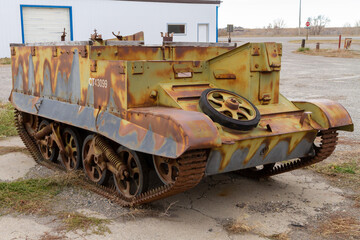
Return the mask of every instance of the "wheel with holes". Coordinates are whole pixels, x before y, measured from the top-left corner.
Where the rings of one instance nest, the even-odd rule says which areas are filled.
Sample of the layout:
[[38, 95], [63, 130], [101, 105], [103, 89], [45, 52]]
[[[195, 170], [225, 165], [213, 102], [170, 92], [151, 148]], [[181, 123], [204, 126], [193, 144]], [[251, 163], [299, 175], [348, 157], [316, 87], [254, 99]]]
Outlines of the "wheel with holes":
[[93, 139], [94, 139], [95, 135], [91, 134], [86, 137], [83, 143], [82, 152], [82, 163], [85, 174], [90, 180], [100, 185], [106, 183], [109, 177], [109, 173], [106, 167], [105, 158], [102, 153], [100, 154], [96, 153]]
[[213, 121], [218, 123], [224, 126], [232, 129], [241, 130], [245, 131], [250, 130], [256, 127], [260, 120], [260, 114], [258, 110], [250, 101], [243, 97], [233, 92], [227, 90], [221, 89], [207, 89], [202, 92], [199, 103], [201, 110], [210, 117]]
[[120, 157], [125, 162], [128, 172], [128, 176], [123, 179], [113, 173], [114, 181], [115, 185], [118, 192], [127, 198], [131, 198], [139, 195], [147, 190], [149, 177], [148, 172], [148, 168], [147, 163], [145, 157], [141, 154], [122, 146], [117, 149], [117, 153]]
[[[53, 162], [57, 161], [59, 153], [59, 149], [56, 144], [55, 142], [51, 141], [50, 136], [45, 136], [43, 140], [42, 138], [39, 142], [39, 148], [42, 155], [45, 159]], [[38, 130], [39, 131], [50, 124], [47, 120], [42, 120], [39, 125]]]
[[65, 170], [71, 171], [79, 169], [81, 165], [82, 161], [81, 153], [82, 147], [82, 142], [80, 137], [76, 130], [69, 127], [66, 127], [63, 132], [62, 137], [63, 142], [65, 151], [65, 159], [61, 160], [62, 165], [67, 169]]
[[154, 167], [158, 176], [160, 179], [164, 184], [170, 184], [175, 182], [178, 176], [179, 172], [179, 165], [176, 159], [172, 159], [154, 155], [153, 157], [153, 161]]

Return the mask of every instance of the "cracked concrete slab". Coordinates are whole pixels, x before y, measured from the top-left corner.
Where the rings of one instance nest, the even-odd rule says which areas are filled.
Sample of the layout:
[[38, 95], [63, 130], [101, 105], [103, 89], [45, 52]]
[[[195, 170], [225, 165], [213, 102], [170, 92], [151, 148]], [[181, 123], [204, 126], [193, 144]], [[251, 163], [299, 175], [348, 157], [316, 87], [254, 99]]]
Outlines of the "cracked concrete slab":
[[9, 181], [16, 180], [16, 179], [24, 177], [30, 170], [32, 168], [36, 165], [35, 161], [28, 155], [23, 153], [15, 152], [11, 153], [5, 154], [4, 155], [0, 155], [0, 169], [2, 169], [2, 171], [0, 171], [0, 181]]
[[[175, 201], [179, 201], [177, 207], [181, 209], [188, 209], [201, 214], [211, 220], [227, 218], [239, 219], [242, 222], [257, 229], [257, 233], [268, 236], [274, 234], [290, 231], [292, 225], [296, 223], [302, 224], [306, 224], [307, 218], [315, 215], [322, 209], [328, 205], [333, 206], [340, 204], [345, 200], [342, 194], [342, 190], [332, 187], [324, 182], [321, 178], [314, 176], [302, 170], [297, 171], [276, 176], [264, 181], [257, 181], [239, 177], [235, 179], [233, 174], [224, 175], [220, 175], [205, 179], [202, 183], [193, 189], [179, 196], [175, 196], [167, 199], [168, 202]], [[195, 222], [201, 221], [198, 218]]]
[[18, 148], [24, 147], [25, 149], [25, 146], [21, 139], [17, 136], [13, 137], [10, 137], [0, 138], [0, 148], [3, 147], [20, 147]]
[[0, 240], [10, 240], [8, 239], [15, 240], [34, 240], [39, 239], [46, 232], [51, 231], [51, 228], [43, 224], [37, 223], [35, 219], [30, 217], [21, 216], [2, 216], [0, 219], [0, 225], [1, 231]]

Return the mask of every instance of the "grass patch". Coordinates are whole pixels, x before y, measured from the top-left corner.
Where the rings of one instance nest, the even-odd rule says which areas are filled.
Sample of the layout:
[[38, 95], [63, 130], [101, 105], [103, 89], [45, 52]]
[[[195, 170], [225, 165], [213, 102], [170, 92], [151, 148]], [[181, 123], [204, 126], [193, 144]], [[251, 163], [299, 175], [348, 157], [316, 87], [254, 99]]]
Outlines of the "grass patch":
[[4, 103], [0, 103], [0, 138], [3, 137], [5, 137], [17, 135], [17, 132], [14, 123], [14, 110], [13, 106], [9, 103], [3, 104]]
[[349, 152], [334, 152], [332, 159], [335, 159], [337, 161], [330, 163], [323, 162], [307, 167], [310, 169], [321, 174], [326, 176], [328, 180], [330, 180], [331, 184], [337, 187], [342, 188], [349, 188], [354, 192], [348, 197], [355, 202], [355, 207], [360, 207], [360, 151], [353, 151]]
[[337, 179], [341, 179], [341, 185], [345, 185], [349, 187], [353, 187], [354, 190], [360, 190], [360, 160], [358, 159], [354, 159], [348, 162], [338, 163], [325, 164], [319, 165], [315, 165], [310, 168], [314, 169], [317, 172], [328, 176], [333, 178], [336, 177]]
[[339, 166], [340, 165], [334, 165], [330, 168], [333, 169], [335, 172], [340, 173], [357, 174], [358, 170], [359, 172], [359, 168], [356, 164], [355, 161], [351, 163], [346, 163]]
[[[112, 220], [89, 217], [79, 213], [55, 213], [52, 205], [57, 203], [55, 197], [66, 188], [77, 184], [79, 179], [76, 173], [70, 172], [70, 173], [52, 176], [53, 177], [13, 181], [15, 182], [0, 182], [0, 214], [18, 213], [25, 214], [51, 215], [56, 216], [62, 222], [62, 226], [57, 230], [62, 231], [75, 231], [80, 230], [87, 234], [105, 235], [107, 233], [111, 233], [110, 229], [106, 226]], [[63, 239], [52, 235], [46, 234], [40, 239]]]
[[69, 174], [65, 175], [45, 178], [23, 180], [12, 182], [0, 182], [0, 210], [5, 211], [15, 211], [15, 212], [28, 214], [33, 213], [42, 214], [46, 214], [50, 212], [51, 202], [52, 199], [61, 192], [64, 187], [70, 186], [73, 181], [75, 177]]
[[305, 55], [318, 56], [330, 57], [345, 58], [360, 58], [360, 51], [356, 50], [345, 50], [325, 49], [320, 49], [318, 50], [306, 48], [300, 48], [296, 51], [294, 51], [294, 53], [307, 54]]
[[[314, 44], [318, 43], [323, 44], [338, 44], [339, 42], [340, 41], [335, 39], [331, 40], [320, 40], [313, 39], [309, 40], [306, 40], [306, 44]], [[301, 44], [302, 40], [290, 40], [289, 43]], [[352, 39], [352, 44], [360, 44], [360, 40], [356, 39]], [[343, 38], [342, 42], [342, 46], [343, 46], [344, 40]]]
[[0, 65], [7, 65], [11, 64], [11, 58], [6, 57], [4, 58], [0, 58]]
[[345, 216], [334, 215], [329, 218], [329, 219], [322, 223], [316, 231], [317, 232], [321, 235], [327, 238], [336, 239], [354, 239], [360, 236], [360, 223], [357, 219], [353, 217]]
[[298, 47], [297, 52], [303, 52], [310, 51], [310, 48], [299, 48]]
[[111, 233], [110, 229], [106, 226], [107, 223], [108, 225], [111, 221], [107, 219], [102, 219], [94, 217], [89, 217], [79, 213], [61, 213], [60, 217], [64, 225], [64, 229], [67, 231], [75, 231], [80, 230], [86, 233], [90, 233], [100, 235], [104, 235], [107, 233]]

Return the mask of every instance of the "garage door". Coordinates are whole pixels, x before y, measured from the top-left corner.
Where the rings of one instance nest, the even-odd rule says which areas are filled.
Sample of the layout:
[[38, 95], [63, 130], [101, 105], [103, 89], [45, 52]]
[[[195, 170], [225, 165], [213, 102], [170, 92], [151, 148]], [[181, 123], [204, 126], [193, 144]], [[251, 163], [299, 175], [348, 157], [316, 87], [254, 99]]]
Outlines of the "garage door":
[[43, 42], [60, 41], [62, 33], [64, 30], [64, 27], [67, 34], [65, 40], [67, 41], [72, 40], [71, 31], [71, 7], [34, 7], [22, 6], [22, 13], [23, 41], [26, 43], [39, 42]]

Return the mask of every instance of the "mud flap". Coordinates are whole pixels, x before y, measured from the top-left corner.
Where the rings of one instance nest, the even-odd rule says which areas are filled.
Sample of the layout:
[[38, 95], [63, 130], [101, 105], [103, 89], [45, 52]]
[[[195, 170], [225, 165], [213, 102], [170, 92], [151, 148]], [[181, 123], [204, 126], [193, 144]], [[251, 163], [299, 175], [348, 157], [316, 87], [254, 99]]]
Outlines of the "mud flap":
[[302, 101], [293, 101], [294, 105], [302, 110], [306, 111], [311, 112], [309, 121], [312, 126], [316, 129], [321, 130], [329, 129], [329, 128], [353, 132], [354, 130], [354, 126], [351, 118], [349, 114], [345, 108], [340, 104], [336, 102], [330, 100], [322, 99], [314, 99], [316, 100]]

